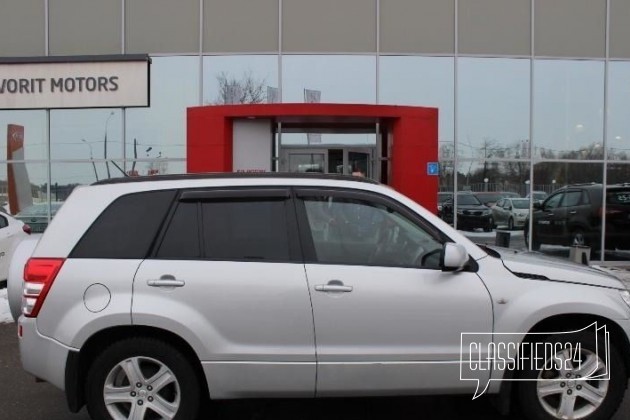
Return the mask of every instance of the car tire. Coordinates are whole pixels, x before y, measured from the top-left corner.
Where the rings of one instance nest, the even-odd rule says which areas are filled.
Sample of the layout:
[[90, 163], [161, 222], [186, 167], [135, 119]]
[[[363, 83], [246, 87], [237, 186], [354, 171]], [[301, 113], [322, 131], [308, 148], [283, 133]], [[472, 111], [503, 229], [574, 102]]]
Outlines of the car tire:
[[[524, 238], [525, 244], [528, 248], [529, 246], [529, 227], [528, 223], [526, 223], [524, 229]], [[536, 251], [540, 250], [541, 244], [539, 241], [533, 241], [531, 247], [532, 251]]]
[[[526, 362], [526, 368], [520, 372], [516, 390], [517, 403], [527, 419], [548, 420], [566, 418], [579, 418], [583, 420], [599, 420], [610, 419], [617, 410], [623, 398], [627, 385], [626, 369], [614, 342], [610, 341], [609, 352], [609, 365], [607, 369], [611, 379], [578, 379], [578, 375], [593, 372], [594, 366], [598, 367], [591, 376], [596, 376], [605, 370], [606, 348], [602, 335], [596, 342], [593, 335], [582, 332], [577, 332], [570, 335], [564, 334], [556, 334], [541, 340], [539, 349], [569, 342], [581, 344], [580, 366], [570, 365], [575, 369], [569, 370], [558, 370], [556, 365], [550, 370], [534, 369]], [[593, 360], [597, 361], [596, 365], [588, 364]], [[553, 357], [557, 357], [562, 353], [558, 352]], [[560, 366], [568, 367], [561, 361]]]
[[[141, 413], [150, 414], [157, 413], [163, 417], [169, 417], [163, 414], [174, 415], [174, 419], [190, 419], [197, 418], [202, 400], [200, 390], [203, 389], [191, 364], [183, 354], [174, 347], [162, 341], [150, 338], [132, 338], [116, 342], [100, 353], [94, 360], [88, 372], [86, 382], [86, 401], [88, 411], [92, 419], [109, 420], [116, 418], [135, 418], [130, 410], [140, 410], [140, 418], [144, 418]], [[106, 394], [110, 397], [106, 404]]]
[[508, 220], [508, 224], [507, 225], [509, 231], [510, 229], [510, 231], [514, 229], [514, 221], [512, 217], [511, 216]]
[[571, 233], [570, 240], [570, 246], [577, 246], [575, 245], [584, 246], [588, 246], [588, 242], [587, 241], [586, 236], [583, 230], [579, 228], [575, 228]]
[[485, 227], [483, 229], [484, 232], [490, 232], [493, 230], [494, 226], [494, 222], [493, 218], [490, 218], [488, 222], [488, 225]]

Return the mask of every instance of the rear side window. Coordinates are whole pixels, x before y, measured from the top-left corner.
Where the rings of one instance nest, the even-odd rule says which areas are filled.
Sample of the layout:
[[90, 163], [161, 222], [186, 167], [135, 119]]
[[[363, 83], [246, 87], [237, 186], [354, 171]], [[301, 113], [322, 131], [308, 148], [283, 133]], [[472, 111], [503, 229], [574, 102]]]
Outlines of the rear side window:
[[165, 190], [130, 194], [120, 197], [107, 207], [87, 231], [71, 253], [70, 258], [98, 258], [121, 259], [141, 259], [146, 257], [175, 196], [176, 191]]
[[287, 227], [286, 200], [272, 199], [247, 199], [243, 200], [217, 201], [202, 202], [204, 254], [206, 258], [224, 260], [277, 261], [286, 261], [290, 259], [289, 242]]
[[159, 259], [178, 259], [182, 260], [199, 259], [231, 261], [286, 261], [291, 260], [287, 219], [287, 200], [275, 198], [221, 198], [216, 199], [193, 201], [182, 201], [178, 204], [155, 255]]
[[200, 240], [200, 233], [199, 210], [197, 202], [180, 202], [177, 207], [175, 212], [165, 233], [159, 248], [156, 254], [156, 258], [161, 259], [197, 259], [201, 257]]
[[577, 190], [579, 191], [569, 191], [565, 193], [563, 204], [564, 207], [571, 207], [579, 205], [581, 200], [582, 195], [582, 191]]

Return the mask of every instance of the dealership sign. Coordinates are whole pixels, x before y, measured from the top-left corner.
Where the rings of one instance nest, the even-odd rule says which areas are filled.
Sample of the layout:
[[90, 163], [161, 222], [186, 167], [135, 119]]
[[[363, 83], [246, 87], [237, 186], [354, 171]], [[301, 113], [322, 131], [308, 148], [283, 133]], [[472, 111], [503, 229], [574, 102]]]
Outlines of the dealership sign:
[[150, 58], [145, 55], [123, 55], [119, 56], [53, 57], [0, 59], [0, 109], [46, 109], [69, 108], [132, 107], [149, 107]]

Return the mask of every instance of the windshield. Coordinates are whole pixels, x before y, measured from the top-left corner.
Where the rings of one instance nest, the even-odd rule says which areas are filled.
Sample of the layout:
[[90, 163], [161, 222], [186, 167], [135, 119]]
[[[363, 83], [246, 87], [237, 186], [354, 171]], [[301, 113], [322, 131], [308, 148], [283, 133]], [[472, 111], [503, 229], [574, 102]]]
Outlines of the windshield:
[[438, 193], [438, 203], [443, 203], [452, 198], [452, 193]]
[[481, 205], [481, 203], [477, 198], [477, 197], [471, 194], [459, 194], [457, 198], [458, 200], [458, 204], [463, 205]]
[[511, 200], [514, 208], [519, 209], [528, 209], [529, 207], [529, 200], [525, 199], [513, 199], [515, 200]]

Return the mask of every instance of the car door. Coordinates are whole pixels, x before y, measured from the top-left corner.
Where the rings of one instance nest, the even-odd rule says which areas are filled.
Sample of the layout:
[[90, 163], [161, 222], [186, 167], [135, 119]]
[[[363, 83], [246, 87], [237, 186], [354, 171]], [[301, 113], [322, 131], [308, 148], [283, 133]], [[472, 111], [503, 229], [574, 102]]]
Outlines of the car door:
[[[492, 332], [492, 306], [488, 292], [479, 277], [472, 271], [450, 273], [439, 270], [443, 242], [448, 240], [437, 230], [406, 208], [389, 199], [370, 193], [332, 190], [300, 189], [297, 193], [298, 217], [306, 260], [305, 265], [314, 313], [318, 367], [317, 376], [317, 396], [406, 394], [467, 391], [474, 389], [474, 382], [461, 381], [459, 366], [461, 333], [468, 332]], [[488, 341], [490, 334], [482, 339]]]
[[315, 350], [312, 312], [297, 233], [294, 208], [286, 188], [275, 189], [187, 190], [180, 193], [162, 234], [151, 256], [142, 263], [135, 278], [132, 316], [134, 324], [162, 327], [181, 335], [196, 351], [208, 380], [210, 395], [216, 398], [227, 398], [257, 396], [292, 396], [313, 397], [315, 388]]
[[508, 200], [504, 199], [500, 199], [492, 208], [493, 216], [496, 225], [502, 224], [507, 221], [506, 220], [504, 206], [504, 205]]
[[557, 243], [562, 236], [563, 229], [563, 219], [566, 211], [561, 208], [562, 200], [564, 196], [564, 191], [554, 194], [545, 200], [540, 210], [536, 211], [534, 219], [535, 238], [542, 243]]

